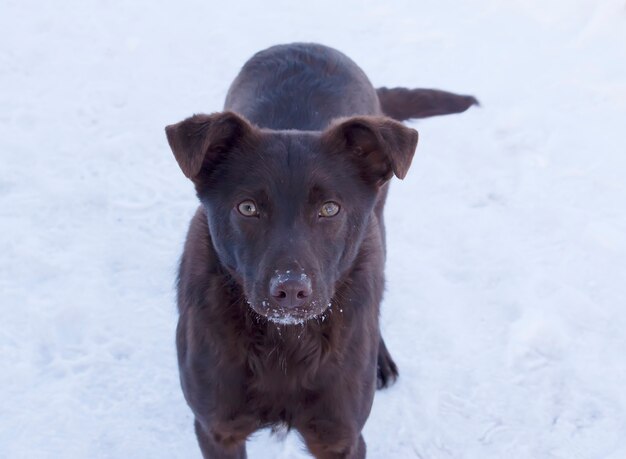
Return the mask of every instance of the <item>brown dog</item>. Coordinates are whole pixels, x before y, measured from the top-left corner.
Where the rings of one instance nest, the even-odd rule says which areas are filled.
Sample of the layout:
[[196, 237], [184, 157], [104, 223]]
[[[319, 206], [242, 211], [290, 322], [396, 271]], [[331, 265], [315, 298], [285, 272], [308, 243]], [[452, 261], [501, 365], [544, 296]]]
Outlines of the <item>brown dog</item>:
[[178, 358], [183, 392], [195, 416], [196, 432], [204, 458], [245, 458], [245, 439], [258, 429], [283, 425], [297, 429], [316, 458], [364, 458], [365, 446], [361, 431], [370, 411], [376, 387], [384, 387], [396, 379], [398, 371], [380, 335], [378, 319], [384, 281], [385, 238], [382, 213], [390, 177], [405, 178], [418, 140], [418, 133], [395, 120], [462, 112], [477, 102], [473, 97], [432, 90], [374, 89], [362, 70], [341, 52], [316, 44], [291, 44], [263, 50], [247, 62], [230, 88], [223, 113], [196, 115], [166, 129], [168, 141], [184, 174], [193, 181], [201, 205], [192, 220], [181, 263], [178, 286], [179, 325], [177, 331]]

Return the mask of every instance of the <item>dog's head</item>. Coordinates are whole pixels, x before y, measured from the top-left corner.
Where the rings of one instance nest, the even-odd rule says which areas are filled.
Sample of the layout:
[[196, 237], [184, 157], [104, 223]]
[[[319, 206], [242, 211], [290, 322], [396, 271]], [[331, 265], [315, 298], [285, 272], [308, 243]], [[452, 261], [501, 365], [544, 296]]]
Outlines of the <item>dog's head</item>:
[[365, 235], [380, 188], [394, 175], [404, 179], [412, 159], [418, 138], [416, 131], [388, 118], [359, 116], [337, 120], [323, 132], [275, 131], [258, 128], [231, 111], [209, 115], [197, 115], [166, 128], [167, 138], [182, 172], [195, 184], [198, 196], [206, 210], [212, 242], [222, 264], [241, 285], [251, 307], [259, 314], [279, 323], [299, 323], [322, 314], [329, 306], [337, 283], [353, 264]]

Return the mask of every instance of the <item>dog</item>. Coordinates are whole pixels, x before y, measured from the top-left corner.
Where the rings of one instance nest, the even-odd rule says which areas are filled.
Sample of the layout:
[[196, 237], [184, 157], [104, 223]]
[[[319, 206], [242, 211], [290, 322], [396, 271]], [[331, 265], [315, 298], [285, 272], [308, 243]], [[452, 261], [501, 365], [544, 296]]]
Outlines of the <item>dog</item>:
[[254, 55], [243, 67], [229, 89], [223, 111], [209, 115], [198, 114], [166, 128], [167, 139], [182, 173], [193, 182], [200, 204], [189, 229], [180, 265], [177, 289], [179, 318], [176, 341], [182, 391], [195, 417], [195, 431], [204, 458], [246, 458], [245, 439], [260, 428], [295, 428], [315, 458], [365, 458], [366, 448], [361, 431], [369, 415], [376, 388], [388, 387], [398, 376], [398, 370], [379, 332], [379, 309], [384, 287], [385, 237], [383, 209], [391, 176], [403, 179], [408, 172], [418, 140], [418, 132], [401, 124], [402, 120], [461, 112], [478, 103], [474, 97], [427, 89], [374, 88], [362, 70], [345, 55], [324, 45], [299, 43], [272, 47]]

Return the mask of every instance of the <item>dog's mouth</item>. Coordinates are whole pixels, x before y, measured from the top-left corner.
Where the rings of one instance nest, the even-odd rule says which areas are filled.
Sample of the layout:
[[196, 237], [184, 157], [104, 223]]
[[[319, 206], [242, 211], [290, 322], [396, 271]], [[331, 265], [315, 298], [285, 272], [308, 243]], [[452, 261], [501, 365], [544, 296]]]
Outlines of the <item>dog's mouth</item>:
[[249, 307], [256, 313], [271, 322], [282, 325], [296, 325], [303, 324], [308, 321], [322, 318], [331, 306], [331, 302], [327, 301], [313, 300], [301, 307], [287, 308], [281, 307], [266, 299], [260, 301], [248, 301]]

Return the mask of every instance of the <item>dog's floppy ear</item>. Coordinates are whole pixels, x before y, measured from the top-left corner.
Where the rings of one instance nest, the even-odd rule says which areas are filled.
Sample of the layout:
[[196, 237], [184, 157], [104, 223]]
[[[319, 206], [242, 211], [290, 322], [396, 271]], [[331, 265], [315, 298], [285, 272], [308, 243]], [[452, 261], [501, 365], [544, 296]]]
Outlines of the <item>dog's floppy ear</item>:
[[176, 124], [170, 125], [165, 128], [168, 142], [179, 165], [184, 174], [193, 181], [204, 167], [214, 165], [224, 152], [239, 142], [249, 140], [254, 136], [255, 128], [242, 117], [229, 111], [209, 115], [196, 114]]
[[418, 139], [418, 132], [390, 118], [382, 116], [358, 116], [349, 118], [342, 118], [333, 123], [322, 135], [322, 141], [330, 144], [333, 149], [347, 150], [363, 168], [364, 175], [380, 186], [394, 175], [401, 179], [405, 177], [409, 168], [415, 151]]

